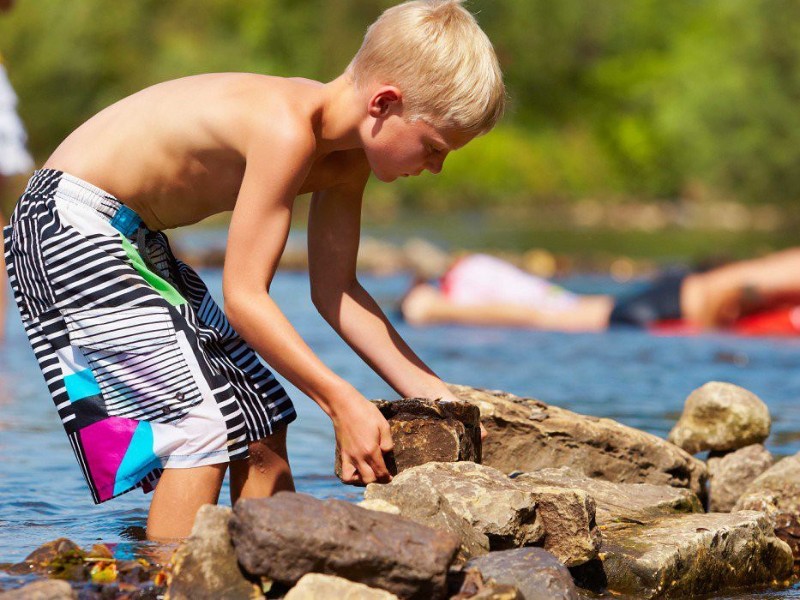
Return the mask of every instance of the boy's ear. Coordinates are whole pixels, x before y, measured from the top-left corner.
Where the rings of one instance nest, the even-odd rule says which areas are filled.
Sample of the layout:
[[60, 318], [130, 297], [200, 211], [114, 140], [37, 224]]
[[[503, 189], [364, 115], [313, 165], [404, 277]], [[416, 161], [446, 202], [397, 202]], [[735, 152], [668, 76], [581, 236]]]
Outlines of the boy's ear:
[[383, 85], [375, 91], [370, 100], [368, 108], [369, 115], [375, 118], [383, 118], [402, 107], [402, 94], [398, 87], [388, 85]]

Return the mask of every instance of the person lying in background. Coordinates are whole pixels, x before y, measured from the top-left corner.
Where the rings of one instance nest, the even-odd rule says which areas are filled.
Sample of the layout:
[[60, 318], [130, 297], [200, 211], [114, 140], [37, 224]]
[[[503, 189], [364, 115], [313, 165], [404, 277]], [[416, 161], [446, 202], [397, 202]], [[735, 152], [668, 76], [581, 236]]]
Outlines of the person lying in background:
[[426, 283], [416, 283], [401, 301], [401, 312], [408, 323], [419, 326], [446, 323], [473, 325], [521, 327], [562, 331], [602, 331], [614, 326], [623, 325], [647, 328], [666, 322], [680, 321], [687, 327], [704, 330], [730, 327], [745, 316], [800, 304], [800, 248], [793, 248], [758, 258], [736, 262], [704, 272], [666, 272], [656, 278], [643, 290], [619, 297], [610, 295], [584, 295], [573, 293], [549, 281], [526, 272], [503, 260], [483, 254], [469, 255], [458, 260], [444, 275], [437, 286]]

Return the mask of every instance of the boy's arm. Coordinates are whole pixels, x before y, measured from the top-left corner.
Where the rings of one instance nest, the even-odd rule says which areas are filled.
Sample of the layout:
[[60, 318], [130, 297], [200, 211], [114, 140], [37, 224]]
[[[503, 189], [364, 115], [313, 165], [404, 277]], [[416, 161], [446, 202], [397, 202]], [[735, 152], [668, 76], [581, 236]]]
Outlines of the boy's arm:
[[396, 331], [374, 300], [359, 283], [356, 276], [356, 261], [359, 243], [362, 194], [369, 172], [365, 171], [356, 183], [343, 185], [313, 194], [308, 228], [309, 268], [313, 301], [320, 313], [349, 345], [394, 389], [402, 396], [436, 398], [456, 400], [445, 384], [435, 374], [411, 349]]
[[304, 342], [268, 294], [269, 288], [288, 235], [293, 201], [312, 163], [313, 140], [296, 139], [296, 135], [288, 134], [278, 143], [270, 131], [274, 145], [268, 150], [257, 148], [248, 151], [245, 173], [231, 221], [223, 278], [223, 289], [226, 313], [234, 328], [273, 367], [317, 403], [332, 418], [343, 461], [343, 477], [346, 481], [367, 483], [390, 478], [381, 453], [392, 449], [388, 424], [378, 410], [349, 384], [326, 367]]

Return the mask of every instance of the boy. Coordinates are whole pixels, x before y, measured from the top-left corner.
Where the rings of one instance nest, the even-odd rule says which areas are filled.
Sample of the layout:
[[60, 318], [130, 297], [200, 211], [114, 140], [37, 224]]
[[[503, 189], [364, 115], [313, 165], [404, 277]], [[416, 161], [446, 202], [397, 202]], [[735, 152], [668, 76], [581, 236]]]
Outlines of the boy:
[[[285, 428], [296, 415], [286, 394], [250, 347], [319, 405], [332, 418], [346, 481], [366, 483], [389, 479], [381, 453], [392, 449], [388, 425], [372, 404], [317, 359], [267, 293], [288, 234], [293, 200], [300, 193], [313, 192], [309, 222], [309, 265], [313, 302], [323, 316], [365, 361], [402, 396], [452, 398], [445, 385], [406, 345], [355, 277], [361, 195], [370, 172], [385, 182], [427, 170], [438, 174], [447, 154], [493, 126], [503, 111], [504, 93], [500, 71], [490, 42], [458, 0], [410, 2], [387, 10], [368, 31], [361, 49], [343, 75], [328, 84], [247, 74], [208, 74], [156, 85], [110, 106], [80, 127], [63, 142], [29, 184], [5, 233], [9, 273], [26, 329], [96, 503], [138, 487], [155, 488], [146, 530], [152, 540], [187, 536], [199, 506], [215, 502], [229, 462], [232, 500], [294, 489], [285, 449]], [[233, 210], [223, 277], [226, 319], [194, 272], [171, 255], [163, 230]]]

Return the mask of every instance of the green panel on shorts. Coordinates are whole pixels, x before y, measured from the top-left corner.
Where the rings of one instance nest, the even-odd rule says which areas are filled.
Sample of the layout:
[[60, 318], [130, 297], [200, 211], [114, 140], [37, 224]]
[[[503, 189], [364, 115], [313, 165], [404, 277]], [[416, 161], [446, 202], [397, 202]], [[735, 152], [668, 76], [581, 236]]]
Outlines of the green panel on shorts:
[[123, 247], [134, 268], [145, 280], [152, 287], [165, 299], [174, 307], [188, 303], [175, 288], [164, 278], [148, 269], [139, 253], [127, 238], [121, 235]]

